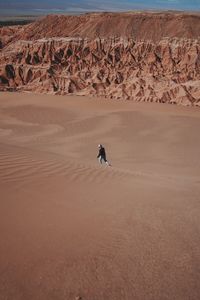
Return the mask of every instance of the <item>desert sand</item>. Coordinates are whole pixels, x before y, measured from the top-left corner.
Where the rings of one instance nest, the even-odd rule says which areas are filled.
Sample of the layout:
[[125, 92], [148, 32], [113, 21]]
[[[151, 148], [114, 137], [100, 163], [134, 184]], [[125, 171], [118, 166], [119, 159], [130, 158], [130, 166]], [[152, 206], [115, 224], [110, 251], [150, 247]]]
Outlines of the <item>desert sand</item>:
[[[76, 299], [80, 297], [87, 300], [158, 299], [194, 300], [199, 299], [200, 291], [200, 207], [199, 203], [200, 187], [200, 141], [199, 137], [200, 113], [199, 109], [161, 104], [125, 102], [85, 97], [59, 96], [23, 93], [0, 93], [0, 237], [0, 300], [53, 300]], [[112, 167], [101, 166], [96, 158], [99, 142], [104, 145]]]

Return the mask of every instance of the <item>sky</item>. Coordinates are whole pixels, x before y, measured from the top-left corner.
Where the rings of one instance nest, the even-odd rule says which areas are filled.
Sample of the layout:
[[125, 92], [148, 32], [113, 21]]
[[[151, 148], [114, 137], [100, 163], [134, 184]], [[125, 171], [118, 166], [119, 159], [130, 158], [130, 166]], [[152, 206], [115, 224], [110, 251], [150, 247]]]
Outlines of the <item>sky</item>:
[[34, 13], [51, 12], [73, 12], [98, 11], [116, 11], [136, 9], [147, 9], [186, 10], [195, 10], [200, 11], [200, 0], [123, 0], [72, 0], [0, 0], [0, 13], [12, 11], [19, 12], [29, 11]]

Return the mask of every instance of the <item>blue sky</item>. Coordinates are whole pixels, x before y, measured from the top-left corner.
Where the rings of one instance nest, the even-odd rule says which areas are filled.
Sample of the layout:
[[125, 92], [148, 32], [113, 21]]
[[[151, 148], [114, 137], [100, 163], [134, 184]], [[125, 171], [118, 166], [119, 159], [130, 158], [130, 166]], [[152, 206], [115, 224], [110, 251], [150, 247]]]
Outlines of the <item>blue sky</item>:
[[200, 0], [123, 0], [74, 0], [13, 0], [0, 0], [0, 13], [4, 10], [19, 10], [23, 11], [25, 10], [36, 11], [45, 10], [54, 11], [58, 10], [69, 11], [78, 11], [76, 12], [85, 11], [102, 11], [106, 10], [115, 11], [119, 10], [140, 9], [164, 9], [187, 10], [200, 10]]

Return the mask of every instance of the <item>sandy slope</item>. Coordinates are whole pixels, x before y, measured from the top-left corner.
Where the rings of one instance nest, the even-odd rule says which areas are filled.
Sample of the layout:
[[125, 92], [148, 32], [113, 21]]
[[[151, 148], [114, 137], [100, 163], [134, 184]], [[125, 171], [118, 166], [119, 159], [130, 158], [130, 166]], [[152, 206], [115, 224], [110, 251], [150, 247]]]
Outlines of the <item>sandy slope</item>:
[[[136, 40], [152, 40], [157, 41], [163, 38], [169, 37], [170, 38], [178, 38], [195, 39], [199, 38], [200, 22], [200, 16], [199, 12], [169, 12], [163, 11], [157, 12], [143, 11], [139, 12], [134, 11], [130, 12], [116, 13], [89, 13], [78, 15], [48, 15], [37, 19], [32, 23], [22, 27], [13, 28], [14, 33], [11, 40], [33, 40], [56, 37], [77, 37], [94, 39], [98, 37], [104, 38], [115, 37], [132, 38]], [[6, 32], [11, 32], [6, 27], [0, 30], [1, 35], [5, 35]]]
[[[197, 109], [162, 105], [126, 103], [77, 97], [62, 97], [43, 95], [0, 93], [0, 100], [0, 232], [1, 236], [0, 251], [0, 299], [16, 300], [27, 299], [75, 299], [78, 295], [85, 299], [121, 299], [199, 299], [200, 263], [199, 186], [200, 180], [199, 141], [200, 111]], [[96, 160], [98, 142], [105, 144], [112, 167], [99, 166]]]

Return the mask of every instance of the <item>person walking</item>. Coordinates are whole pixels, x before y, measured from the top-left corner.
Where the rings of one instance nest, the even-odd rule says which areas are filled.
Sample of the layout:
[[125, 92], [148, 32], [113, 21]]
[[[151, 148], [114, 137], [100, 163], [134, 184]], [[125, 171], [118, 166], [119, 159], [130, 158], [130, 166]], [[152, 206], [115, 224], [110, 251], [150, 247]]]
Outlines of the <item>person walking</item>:
[[102, 163], [103, 160], [108, 166], [111, 166], [109, 162], [107, 161], [106, 156], [105, 148], [100, 144], [99, 143], [98, 148], [99, 150], [97, 158], [99, 159], [99, 163], [103, 164]]

